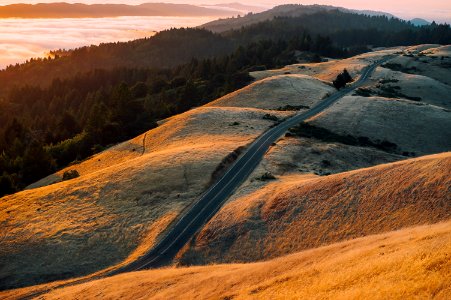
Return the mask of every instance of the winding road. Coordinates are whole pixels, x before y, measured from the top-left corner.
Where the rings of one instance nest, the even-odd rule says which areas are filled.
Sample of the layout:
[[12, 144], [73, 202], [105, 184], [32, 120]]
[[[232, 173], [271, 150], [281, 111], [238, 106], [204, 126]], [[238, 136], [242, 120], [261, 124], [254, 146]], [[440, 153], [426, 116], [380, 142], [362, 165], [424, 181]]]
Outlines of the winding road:
[[[175, 224], [167, 228], [167, 232], [154, 248], [145, 255], [125, 266], [112, 271], [105, 271], [93, 276], [84, 277], [65, 283], [47, 288], [40, 289], [20, 298], [25, 299], [31, 299], [55, 289], [91, 281], [121, 273], [159, 267], [170, 264], [175, 256], [180, 250], [196, 233], [205, 224], [214, 216], [224, 203], [258, 165], [269, 148], [276, 141], [290, 128], [320, 113], [350, 92], [363, 85], [378, 66], [392, 58], [392, 56], [388, 56], [383, 59], [372, 64], [364, 69], [358, 81], [326, 98], [307, 111], [299, 113], [270, 129], [257, 138], [218, 181], [204, 193], [196, 203], [185, 211], [178, 219]], [[143, 141], [143, 153], [145, 144], [145, 135]]]
[[174, 257], [180, 250], [195, 234], [205, 224], [210, 220], [223, 204], [251, 173], [256, 168], [271, 145], [275, 142], [290, 128], [314, 116], [323, 111], [344, 96], [364, 84], [379, 65], [391, 58], [389, 56], [366, 67], [359, 79], [351, 85], [340, 90], [328, 97], [324, 99], [306, 112], [299, 113], [270, 129], [257, 138], [218, 181], [204, 193], [198, 201], [178, 219], [176, 223], [169, 228], [166, 234], [149, 253], [128, 265], [113, 272], [114, 274], [151, 268], [159, 267], [170, 264]]

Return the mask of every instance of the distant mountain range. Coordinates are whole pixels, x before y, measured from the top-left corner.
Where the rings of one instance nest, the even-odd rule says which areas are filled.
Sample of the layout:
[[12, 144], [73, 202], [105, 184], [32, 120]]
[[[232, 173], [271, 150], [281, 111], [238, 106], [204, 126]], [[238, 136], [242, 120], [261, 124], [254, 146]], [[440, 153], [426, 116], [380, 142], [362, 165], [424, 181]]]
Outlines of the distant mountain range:
[[263, 7], [244, 4], [243, 4], [235, 2], [233, 3], [226, 3], [210, 5], [204, 5], [202, 6], [207, 7], [224, 8], [231, 9], [245, 13], [251, 12], [256, 13], [262, 12], [268, 9], [268, 8]]
[[231, 18], [216, 20], [203, 25], [200, 27], [216, 32], [222, 32], [234, 29], [238, 29], [242, 27], [270, 20], [276, 17], [298, 17], [303, 15], [307, 15], [325, 11], [337, 10], [348, 13], [353, 13], [372, 16], [385, 16], [389, 18], [396, 17], [393, 15], [385, 12], [366, 10], [356, 10], [339, 7], [323, 5], [310, 5], [289, 4], [285, 5], [280, 5], [260, 13], [252, 14], [247, 14], [246, 16], [238, 18]]
[[[94, 18], [128, 16], [181, 16], [192, 17], [209, 16], [225, 18], [211, 22], [201, 26], [202, 27], [217, 32], [221, 32], [246, 26], [278, 17], [297, 17], [302, 15], [311, 14], [321, 11], [339, 10], [340, 11], [367, 15], [372, 16], [384, 16], [391, 18], [396, 16], [389, 13], [378, 11], [349, 9], [340, 7], [321, 5], [302, 5], [294, 4], [280, 5], [268, 10], [264, 7], [244, 4], [236, 2], [228, 3], [199, 5], [183, 4], [161, 3], [146, 3], [138, 5], [118, 4], [95, 4], [69, 3], [61, 2], [59, 3], [15, 4], [0, 6], [0, 18]], [[419, 18], [415, 18], [410, 21], [413, 25], [418, 26], [430, 25], [430, 22]], [[236, 17], [234, 16], [245, 15], [242, 17]]]
[[[153, 3], [147, 3], [138, 5], [116, 4], [94, 4], [90, 5], [78, 3], [73, 4], [67, 3], [41, 3], [37, 4], [16, 4], [0, 6], [0, 18], [79, 18], [92, 17], [90, 18], [103, 17], [134, 16], [204, 16], [227, 17], [240, 14], [241, 11], [232, 9], [238, 4], [229, 4], [229, 9], [222, 9], [219, 7], [204, 7], [187, 4]], [[227, 4], [222, 6], [226, 7]]]
[[409, 21], [411, 22], [411, 23], [416, 26], [426, 26], [432, 24], [428, 21], [420, 18], [415, 18]]

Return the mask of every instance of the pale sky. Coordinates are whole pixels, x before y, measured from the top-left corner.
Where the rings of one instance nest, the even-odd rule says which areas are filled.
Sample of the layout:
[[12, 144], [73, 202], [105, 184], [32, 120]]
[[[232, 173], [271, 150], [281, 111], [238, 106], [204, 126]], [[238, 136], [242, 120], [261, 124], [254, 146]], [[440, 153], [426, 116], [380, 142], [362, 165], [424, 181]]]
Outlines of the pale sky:
[[[304, 4], [323, 4], [358, 9], [363, 9], [376, 10], [388, 12], [405, 19], [410, 19], [416, 17], [424, 18], [430, 21], [433, 20], [450, 23], [451, 21], [451, 0], [375, 0], [371, 1], [355, 0], [302, 0], [298, 1], [292, 0], [248, 0], [244, 1], [236, 0], [162, 0], [155, 1], [137, 0], [81, 0], [71, 1], [69, 0], [65, 2], [92, 3], [117, 3], [138, 4], [148, 2], [162, 2], [179, 3], [202, 4], [211, 4], [235, 2], [240, 2], [244, 4], [255, 5], [273, 6], [279, 4], [295, 3]], [[14, 3], [32, 3], [55, 2], [62, 2], [65, 0], [0, 0], [0, 5], [4, 5]]]

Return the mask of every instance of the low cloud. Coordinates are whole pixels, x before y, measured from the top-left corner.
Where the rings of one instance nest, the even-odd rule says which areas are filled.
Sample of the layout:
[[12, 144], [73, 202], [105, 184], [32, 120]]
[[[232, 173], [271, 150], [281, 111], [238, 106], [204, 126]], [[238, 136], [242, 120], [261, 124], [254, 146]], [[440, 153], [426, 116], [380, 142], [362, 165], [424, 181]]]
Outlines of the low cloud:
[[0, 68], [3, 68], [10, 64], [22, 62], [32, 57], [43, 57], [49, 50], [62, 49], [70, 49], [82, 46], [107, 42], [126, 41], [151, 36], [154, 32], [173, 27], [177, 27], [196, 26], [212, 20], [212, 18], [156, 17], [120, 17], [116, 18], [54, 19], [0, 19], [0, 61]]

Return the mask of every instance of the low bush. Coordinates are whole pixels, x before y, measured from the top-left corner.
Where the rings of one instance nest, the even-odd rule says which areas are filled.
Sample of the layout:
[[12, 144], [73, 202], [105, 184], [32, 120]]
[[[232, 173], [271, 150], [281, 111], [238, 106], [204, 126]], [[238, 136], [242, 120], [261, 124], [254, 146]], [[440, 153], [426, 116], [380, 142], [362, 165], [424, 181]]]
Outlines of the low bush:
[[63, 173], [62, 181], [64, 181], [76, 178], [80, 176], [77, 170], [68, 170]]
[[376, 148], [383, 151], [393, 153], [400, 153], [396, 144], [388, 141], [372, 141], [367, 137], [356, 137], [349, 135], [341, 135], [333, 132], [327, 129], [319, 127], [306, 123], [302, 123], [295, 127], [289, 129], [289, 132], [293, 135], [301, 137], [310, 138], [314, 138], [326, 142], [333, 142], [345, 144], [354, 146], [371, 147]]
[[354, 95], [365, 97], [370, 97], [374, 92], [371, 90], [367, 88], [359, 87], [361, 88], [356, 89]]
[[333, 82], [334, 87], [338, 90], [341, 88], [345, 87], [347, 83], [352, 82], [353, 79], [352, 78], [346, 69], [344, 69], [342, 73], [341, 72]]
[[261, 176], [256, 179], [262, 181], [274, 180], [277, 178], [270, 172], [266, 172]]
[[275, 121], [275, 122], [279, 121], [279, 118], [277, 116], [270, 114], [265, 114], [263, 117], [263, 119], [268, 120]]
[[282, 107], [279, 107], [275, 110], [282, 111], [297, 111], [301, 109], [311, 109], [309, 108], [311, 107], [302, 105], [294, 106], [290, 105], [286, 105]]
[[232, 152], [227, 155], [216, 168], [213, 172], [209, 183], [208, 186], [210, 186], [216, 182], [219, 178], [224, 175], [227, 169], [238, 159], [239, 155], [243, 152], [245, 148], [244, 146], [240, 146]]

